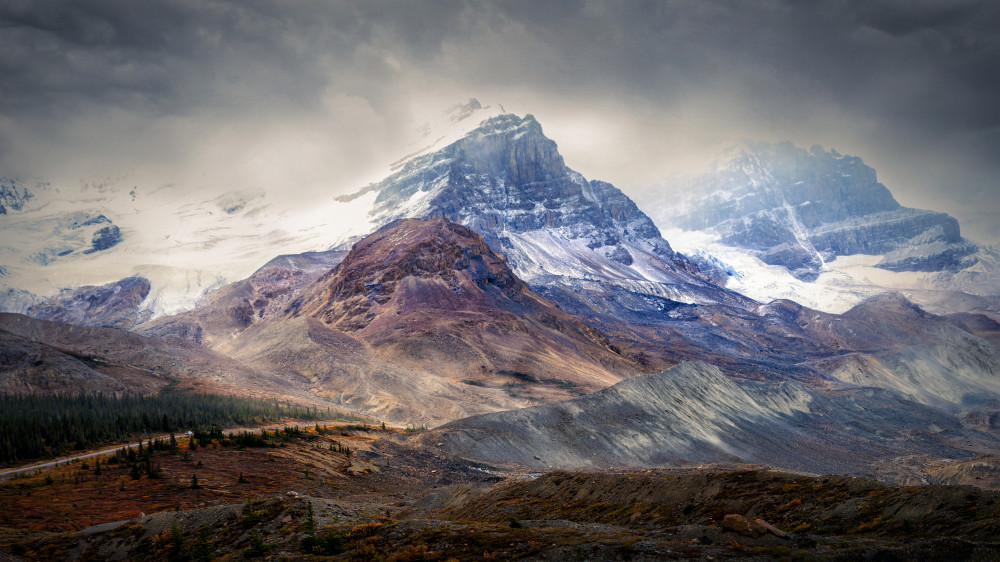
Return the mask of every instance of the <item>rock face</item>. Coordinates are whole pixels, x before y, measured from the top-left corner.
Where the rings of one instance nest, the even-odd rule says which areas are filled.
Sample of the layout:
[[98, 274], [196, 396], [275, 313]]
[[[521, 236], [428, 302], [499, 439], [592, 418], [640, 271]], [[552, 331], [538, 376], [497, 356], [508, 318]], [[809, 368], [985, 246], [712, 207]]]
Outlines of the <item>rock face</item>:
[[808, 151], [787, 143], [749, 143], [733, 153], [713, 170], [684, 187], [689, 198], [681, 205], [664, 207], [662, 221], [689, 230], [715, 230], [725, 244], [750, 250], [768, 264], [784, 266], [799, 279], [814, 280], [823, 263], [837, 256], [860, 254], [888, 255], [880, 266], [893, 271], [954, 271], [974, 265], [977, 247], [962, 239], [957, 220], [943, 213], [902, 207], [877, 179], [875, 171], [859, 158], [826, 151], [815, 145]]
[[93, 235], [90, 249], [84, 251], [85, 255], [91, 253], [108, 249], [118, 244], [122, 241], [122, 236], [119, 227], [115, 225], [110, 225], [99, 229]]
[[507, 231], [521, 233], [544, 228], [561, 230], [574, 238], [583, 238], [596, 247], [614, 246], [616, 236], [659, 242], [660, 252], [671, 256], [669, 245], [662, 240], [654, 224], [620, 191], [606, 183], [588, 181], [566, 166], [554, 142], [543, 135], [540, 124], [530, 115], [523, 117], [507, 114], [489, 120], [457, 142], [435, 153], [410, 160], [399, 172], [373, 187], [378, 194], [373, 211], [382, 220], [395, 220], [422, 206], [427, 214], [444, 216], [455, 222], [468, 221], [470, 226], [492, 241]]
[[97, 287], [88, 286], [66, 291], [57, 296], [42, 303], [30, 307], [27, 311], [28, 315], [39, 319], [59, 321], [83, 326], [100, 327], [110, 327], [128, 329], [148, 318], [150, 312], [141, 310], [141, 305], [150, 292], [150, 282], [139, 275]]
[[589, 180], [566, 166], [554, 142], [546, 137], [534, 117], [505, 114], [482, 122], [479, 127], [440, 151], [412, 158], [388, 178], [361, 191], [378, 193], [368, 217], [377, 227], [405, 217], [442, 217], [464, 225], [479, 233], [493, 250], [503, 253], [514, 272], [531, 286], [567, 287], [568, 293], [548, 295], [558, 300], [585, 287], [623, 296], [636, 295], [635, 305], [656, 311], [657, 307], [641, 296], [685, 302], [736, 302], [740, 298], [719, 288], [690, 261], [674, 252], [648, 216], [638, 209], [634, 202], [611, 184]]

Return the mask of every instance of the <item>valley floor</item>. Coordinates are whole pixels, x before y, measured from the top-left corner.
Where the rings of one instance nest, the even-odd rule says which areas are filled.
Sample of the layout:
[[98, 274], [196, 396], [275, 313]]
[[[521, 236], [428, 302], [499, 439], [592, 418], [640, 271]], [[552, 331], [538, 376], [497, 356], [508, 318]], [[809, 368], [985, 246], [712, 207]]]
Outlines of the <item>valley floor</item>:
[[152, 451], [145, 463], [155, 470], [135, 473], [127, 456], [110, 463], [77, 462], [0, 483], [0, 559], [137, 560], [289, 559], [398, 560], [556, 560], [769, 559], [996, 560], [1000, 554], [1000, 493], [964, 486], [897, 487], [848, 476], [805, 476], [749, 467], [716, 467], [626, 472], [504, 472], [415, 449], [405, 434], [379, 428], [342, 425], [273, 433], [260, 440], [237, 443], [234, 437], [216, 438], [193, 449], [185, 438], [175, 450]]

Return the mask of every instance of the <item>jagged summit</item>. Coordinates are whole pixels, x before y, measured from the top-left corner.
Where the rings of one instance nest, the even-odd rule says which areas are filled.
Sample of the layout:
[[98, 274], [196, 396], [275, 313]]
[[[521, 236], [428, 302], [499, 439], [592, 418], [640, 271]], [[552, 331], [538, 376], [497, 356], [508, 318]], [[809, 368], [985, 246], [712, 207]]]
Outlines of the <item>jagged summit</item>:
[[458, 141], [434, 153], [412, 159], [397, 172], [372, 188], [378, 194], [371, 212], [376, 224], [383, 225], [399, 218], [413, 216], [441, 216], [467, 224], [492, 242], [506, 233], [522, 233], [543, 228], [559, 228], [572, 238], [587, 237], [589, 243], [602, 247], [609, 237], [602, 231], [614, 229], [632, 239], [659, 239], [658, 249], [667, 256], [673, 254], [653, 223], [623, 193], [603, 182], [590, 182], [566, 166], [555, 142], [545, 136], [538, 121], [531, 115], [504, 114], [486, 120]]
[[461, 138], [439, 150], [410, 159], [388, 178], [341, 200], [348, 202], [366, 193], [375, 195], [367, 216], [374, 229], [402, 218], [443, 217], [475, 230], [493, 250], [503, 253], [514, 272], [530, 285], [567, 289], [548, 293], [552, 298], [563, 299], [586, 284], [589, 289], [631, 300], [634, 310], [662, 310], [664, 300], [689, 303], [734, 302], [743, 300], [712, 283], [695, 265], [673, 251], [650, 218], [627, 196], [608, 182], [588, 180], [566, 165], [555, 142], [545, 136], [541, 124], [531, 115], [520, 116], [506, 113], [485, 120]]

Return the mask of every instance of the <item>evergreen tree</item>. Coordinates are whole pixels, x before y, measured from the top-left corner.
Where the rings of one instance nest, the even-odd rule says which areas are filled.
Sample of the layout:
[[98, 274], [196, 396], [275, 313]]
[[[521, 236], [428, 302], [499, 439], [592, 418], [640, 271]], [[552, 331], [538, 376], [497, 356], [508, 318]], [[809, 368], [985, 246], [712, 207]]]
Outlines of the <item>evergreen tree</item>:
[[171, 536], [169, 558], [171, 560], [181, 560], [184, 558], [183, 553], [183, 537], [175, 518], [171, 525]]
[[196, 561], [201, 562], [207, 562], [212, 559], [213, 551], [210, 540], [210, 535], [207, 526], [201, 525], [198, 530], [193, 554]]
[[152, 396], [130, 395], [99, 395], [53, 396], [0, 394], [0, 463], [15, 463], [34, 458], [60, 454], [66, 451], [96, 444], [133, 439], [135, 435], [165, 428], [167, 432], [183, 427], [213, 427], [213, 438], [222, 439], [221, 428], [278, 420], [282, 418], [317, 419], [318, 409], [302, 407], [273, 400], [203, 394], [192, 395], [165, 392]]

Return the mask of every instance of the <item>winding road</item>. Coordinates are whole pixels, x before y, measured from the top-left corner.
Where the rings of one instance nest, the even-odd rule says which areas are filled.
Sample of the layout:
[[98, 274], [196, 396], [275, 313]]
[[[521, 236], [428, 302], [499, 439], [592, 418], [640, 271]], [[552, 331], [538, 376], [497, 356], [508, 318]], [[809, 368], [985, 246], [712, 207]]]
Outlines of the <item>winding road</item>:
[[[140, 442], [117, 446], [48, 462], [15, 469], [0, 471], [0, 482], [18, 474], [51, 468], [79, 460], [99, 456], [110, 455], [124, 447], [135, 448], [139, 446]], [[222, 432], [227, 435], [249, 430], [256, 431], [263, 429], [271, 430], [303, 424], [292, 424], [288, 423], [252, 428], [243, 427], [226, 429]], [[318, 420], [305, 423], [306, 427], [317, 423], [323, 425], [345, 425], [344, 420]], [[169, 439], [170, 434], [161, 434], [142, 439], [142, 443], [147, 443], [151, 439]], [[182, 433], [180, 437], [186, 437]]]

